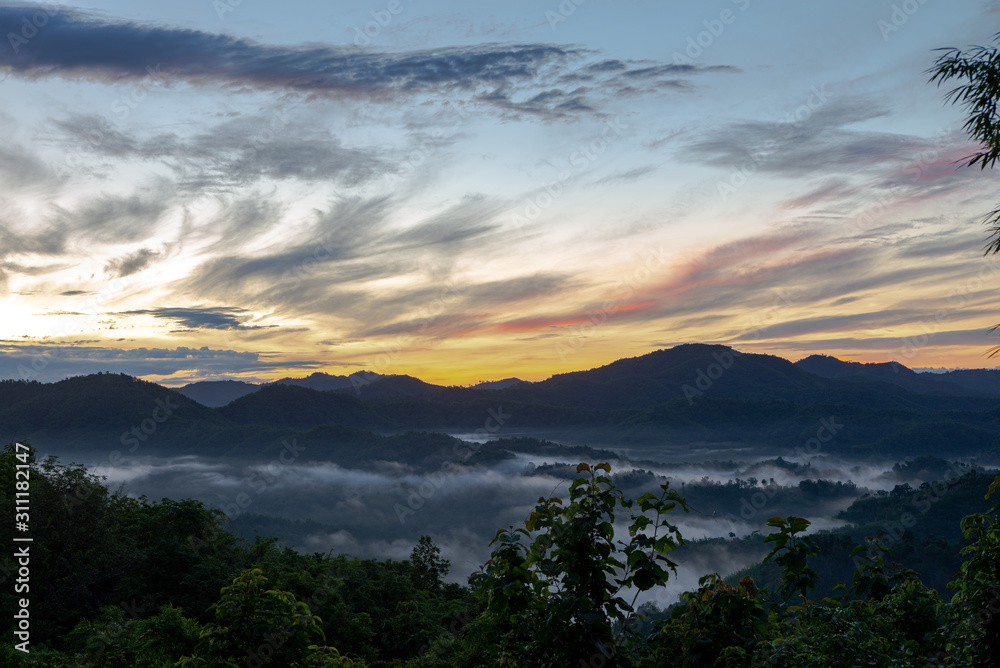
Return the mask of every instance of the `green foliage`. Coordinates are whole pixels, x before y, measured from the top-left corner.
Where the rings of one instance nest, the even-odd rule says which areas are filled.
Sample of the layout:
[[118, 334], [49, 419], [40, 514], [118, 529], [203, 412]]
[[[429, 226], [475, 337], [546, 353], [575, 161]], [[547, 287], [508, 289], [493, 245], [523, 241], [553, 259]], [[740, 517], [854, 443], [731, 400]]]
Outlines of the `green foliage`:
[[[981, 169], [992, 168], [1000, 157], [1000, 115], [997, 110], [997, 103], [1000, 98], [1000, 50], [995, 46], [974, 46], [964, 51], [956, 48], [941, 49], [943, 53], [928, 72], [931, 76], [930, 81], [939, 85], [952, 80], [960, 82], [958, 86], [947, 92], [945, 98], [947, 102], [961, 105], [967, 113], [964, 128], [969, 137], [981, 145], [981, 149], [966, 159], [969, 166], [979, 165]], [[985, 248], [987, 253], [1000, 253], [1000, 207], [986, 216], [985, 223], [992, 225], [991, 233], [992, 239]], [[1000, 44], [1000, 33], [994, 37], [994, 44]], [[1000, 350], [994, 349], [993, 355]]]
[[[566, 666], [587, 665], [599, 660], [601, 665], [618, 666], [624, 631], [634, 612], [633, 605], [620, 596], [630, 586], [641, 592], [665, 583], [676, 564], [667, 556], [683, 542], [678, 529], [667, 521], [666, 516], [679, 505], [686, 510], [686, 502], [664, 484], [660, 496], [647, 492], [634, 501], [623, 498], [611, 481], [609, 464], [596, 465], [580, 464], [577, 471], [589, 474], [572, 481], [568, 504], [557, 498], [541, 498], [523, 527], [500, 530], [492, 544], [497, 546], [476, 584], [503, 632], [500, 648], [500, 666]], [[613, 524], [620, 509], [629, 513], [628, 542], [615, 540]]]
[[215, 613], [215, 622], [203, 629], [193, 655], [181, 658], [178, 665], [183, 667], [218, 666], [267, 666], [277, 668], [317, 668], [321, 666], [354, 666], [351, 660], [341, 656], [335, 648], [317, 645], [317, 640], [325, 640], [319, 621], [306, 604], [298, 600], [289, 592], [263, 588], [267, 580], [259, 569], [251, 569], [238, 576], [229, 587], [223, 588], [221, 599], [210, 607]]
[[852, 579], [851, 592], [857, 597], [879, 601], [889, 594], [894, 585], [913, 579], [918, 579], [918, 574], [911, 569], [902, 569], [900, 564], [895, 562], [885, 563], [885, 557], [891, 555], [891, 548], [875, 537], [866, 537], [863, 544], [857, 546], [850, 554], [857, 566]]
[[420, 588], [436, 590], [440, 589], [443, 579], [448, 573], [450, 566], [449, 561], [440, 558], [440, 548], [436, 546], [429, 535], [422, 535], [411, 553], [410, 560], [412, 564], [415, 584]]
[[[221, 517], [194, 500], [152, 502], [145, 498], [134, 499], [108, 489], [101, 478], [88, 472], [81, 464], [62, 465], [53, 457], [29, 463], [31, 535], [47, 537], [31, 543], [33, 642], [59, 642], [82, 619], [96, 619], [102, 607], [121, 606], [136, 615], [149, 615], [166, 604], [182, 607], [200, 617], [222, 587], [247, 565], [253, 556], [237, 538], [221, 529]], [[21, 463], [10, 444], [0, 456], [0, 518], [8, 526], [13, 526], [13, 478], [16, 465]], [[0, 593], [0, 605], [13, 610], [14, 589], [6, 586]], [[7, 577], [15, 571], [11, 552], [0, 557], [0, 569]]]
[[867, 666], [916, 668], [928, 666], [928, 658], [940, 655], [941, 648], [934, 638], [939, 625], [934, 611], [941, 602], [935, 593], [913, 581], [895, 588], [879, 602], [873, 599], [839, 602], [829, 599], [795, 609], [792, 614], [774, 618], [768, 631], [768, 638], [758, 646], [755, 665], [779, 668], [795, 667], [824, 668], [828, 666]]
[[774, 542], [774, 549], [764, 558], [765, 563], [772, 560], [783, 569], [780, 592], [786, 601], [796, 591], [805, 602], [808, 590], [815, 588], [818, 580], [818, 574], [808, 565], [808, 558], [817, 554], [820, 550], [816, 541], [812, 536], [799, 535], [807, 530], [810, 522], [803, 518], [790, 516], [786, 519], [778, 516], [769, 519], [767, 524], [778, 529], [778, 532], [768, 535], [764, 542]]
[[701, 577], [697, 591], [683, 593], [681, 602], [674, 607], [671, 619], [663, 624], [649, 640], [650, 652], [639, 664], [642, 668], [654, 668], [665, 665], [696, 667], [721, 665], [734, 666], [750, 666], [758, 643], [766, 632], [768, 617], [756, 586], [751, 578], [745, 577], [735, 586], [725, 583], [717, 573]]
[[[991, 668], [1000, 667], [1000, 520], [996, 517], [997, 506], [991, 514], [974, 514], [963, 519], [962, 526], [966, 538], [975, 541], [963, 549], [961, 554], [968, 559], [962, 564], [960, 575], [948, 586], [958, 591], [948, 606], [951, 622], [949, 627], [948, 648], [953, 655], [957, 665], [975, 665]], [[989, 493], [996, 489], [996, 480]]]
[[[852, 532], [805, 534], [810, 522], [800, 517], [772, 517], [768, 523], [775, 531], [762, 540], [774, 547], [754, 573], [774, 570], [783, 602], [759, 586], [766, 578], [706, 576], [668, 612], [626, 600], [625, 591], [652, 591], [664, 585], [688, 549], [667, 516], [687, 502], [663, 484], [660, 493], [628, 498], [617, 487], [607, 464], [579, 466], [567, 500], [542, 497], [523, 526], [498, 532], [491, 561], [473, 579], [476, 591], [443, 581], [449, 565], [429, 536], [421, 536], [408, 561], [359, 559], [343, 555], [301, 554], [266, 537], [247, 544], [222, 531], [222, 518], [193, 501], [131, 499], [112, 492], [81, 466], [35, 461], [7, 446], [0, 458], [0, 480], [12, 490], [16, 463], [30, 465], [33, 501], [46, 510], [37, 518], [51, 540], [33, 544], [32, 639], [30, 655], [15, 651], [11, 643], [0, 646], [0, 665], [71, 668], [199, 666], [367, 666], [371, 668], [479, 668], [485, 666], [776, 666], [1000, 666], [1000, 504], [960, 522], [967, 543], [951, 601], [945, 602], [912, 571], [890, 560], [890, 549], [907, 563], [947, 542], [906, 532], [869, 538], [852, 552]], [[1000, 476], [971, 473], [952, 480], [931, 506], [922, 523], [973, 488], [1000, 489]], [[787, 606], [790, 595], [805, 597], [850, 563], [850, 591], [799, 606]], [[921, 491], [899, 486], [894, 492], [864, 500], [869, 508], [905, 509]], [[36, 610], [54, 611], [55, 621], [45, 620]]]

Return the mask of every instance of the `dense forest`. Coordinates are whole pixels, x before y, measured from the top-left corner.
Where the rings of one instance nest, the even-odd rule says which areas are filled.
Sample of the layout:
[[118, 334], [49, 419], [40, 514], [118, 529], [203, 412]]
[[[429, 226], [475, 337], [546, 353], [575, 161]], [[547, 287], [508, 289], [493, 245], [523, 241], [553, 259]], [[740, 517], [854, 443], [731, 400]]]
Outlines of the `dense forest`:
[[[4, 641], [2, 665], [78, 667], [245, 666], [649, 666], [1000, 665], [1000, 505], [983, 499], [1000, 485], [1000, 477], [977, 469], [915, 489], [906, 485], [857, 499], [842, 514], [853, 523], [845, 530], [806, 533], [810, 521], [796, 516], [769, 518], [770, 534], [704, 541], [765, 554], [762, 563], [736, 574], [710, 573], [666, 610], [638, 599], [668, 584], [677, 564], [699, 547], [683, 538], [674, 521], [686, 511], [690, 502], [664, 482], [655, 493], [629, 494], [647, 473], [613, 474], [608, 464], [575, 466], [566, 498], [540, 498], [525, 523], [497, 531], [492, 558], [462, 584], [446, 581], [450, 566], [428, 535], [416, 542], [408, 561], [364, 559], [332, 553], [303, 554], [262, 536], [246, 541], [227, 530], [225, 514], [192, 500], [133, 498], [112, 489], [83, 466], [36, 459], [33, 451], [8, 444], [0, 468], [5, 523], [13, 527], [17, 480], [30, 482], [30, 554], [26, 575], [10, 550], [1, 562], [4, 610], [17, 610], [20, 597], [29, 600], [25, 636]], [[810, 481], [797, 492], [805, 496], [844, 494], [843, 485]], [[714, 495], [735, 494], [749, 482], [716, 485]], [[913, 461], [895, 468], [933, 467], [935, 463]]]

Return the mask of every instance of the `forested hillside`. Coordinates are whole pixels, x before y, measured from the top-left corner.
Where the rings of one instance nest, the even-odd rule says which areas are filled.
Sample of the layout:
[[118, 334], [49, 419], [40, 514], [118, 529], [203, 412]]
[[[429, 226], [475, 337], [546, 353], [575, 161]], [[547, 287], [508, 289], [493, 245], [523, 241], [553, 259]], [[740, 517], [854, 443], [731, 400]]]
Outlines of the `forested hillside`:
[[[262, 536], [248, 542], [229, 533], [225, 516], [191, 500], [131, 498], [110, 490], [81, 466], [34, 460], [33, 450], [8, 444], [0, 462], [4, 521], [13, 526], [15, 478], [30, 482], [30, 558], [24, 572], [8, 553], [1, 562], [4, 582], [25, 579], [30, 617], [22, 637], [0, 649], [3, 665], [72, 667], [255, 666], [461, 667], [486, 666], [749, 666], [766, 665], [991, 666], [1000, 664], [1000, 505], [982, 499], [1000, 485], [1000, 476], [973, 471], [916, 490], [900, 485], [892, 492], [857, 500], [843, 515], [860, 520], [846, 530], [805, 534], [809, 520], [792, 516], [769, 518], [770, 536], [752, 535], [738, 541], [746, 550], [766, 552], [765, 563], [727, 578], [711, 573], [667, 611], [637, 601], [671, 582], [675, 566], [700, 546], [687, 543], [675, 524], [689, 503], [665, 482], [658, 493], [626, 494], [640, 479], [613, 475], [607, 464], [577, 466], [566, 498], [541, 498], [523, 525], [498, 530], [491, 559], [463, 585], [443, 581], [451, 567], [428, 535], [415, 543], [408, 561], [374, 560], [333, 553], [301, 554]], [[13, 587], [4, 586], [2, 602], [12, 610], [19, 605]], [[942, 579], [941, 569], [953, 570], [948, 590], [924, 585]], [[839, 493], [815, 484], [801, 486], [804, 495]], [[923, 500], [927, 509], [911, 522], [905, 512]], [[984, 512], [958, 519], [960, 512], [978, 508]]]

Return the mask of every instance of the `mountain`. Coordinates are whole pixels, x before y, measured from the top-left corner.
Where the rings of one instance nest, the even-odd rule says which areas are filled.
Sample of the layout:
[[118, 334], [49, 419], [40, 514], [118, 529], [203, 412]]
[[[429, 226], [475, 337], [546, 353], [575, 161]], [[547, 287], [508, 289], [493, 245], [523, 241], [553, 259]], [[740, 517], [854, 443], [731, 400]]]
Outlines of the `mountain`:
[[261, 389], [259, 385], [233, 380], [224, 381], [203, 381], [192, 383], [176, 389], [177, 392], [205, 406], [214, 408], [223, 406], [241, 397]]
[[[507, 436], [528, 434], [579, 444], [684, 448], [696, 443], [726, 443], [728, 447], [797, 448], [815, 438], [819, 427], [832, 421], [846, 426], [822, 446], [826, 453], [880, 455], [1000, 452], [1000, 399], [989, 392], [996, 373], [953, 372], [956, 376], [920, 374], [895, 363], [867, 365], [816, 355], [795, 363], [770, 355], [742, 353], [720, 345], [687, 344], [581, 371], [559, 374], [538, 383], [500, 381], [493, 389], [438, 386], [410, 376], [357, 373], [347, 377], [319, 374], [258, 386], [235, 382], [203, 383], [182, 388], [202, 402], [177, 391], [122, 375], [98, 374], [47, 384], [17, 381], [0, 382], [0, 439], [31, 438], [41, 447], [65, 444], [110, 452], [138, 441], [146, 454], [195, 452], [255, 454], [318, 428], [352, 429], [391, 436], [409, 430]], [[225, 404], [226, 392], [243, 394]]]
[[812, 403], [841, 404], [886, 409], [925, 411], [930, 410], [984, 410], [996, 405], [982, 397], [975, 398], [951, 396], [944, 390], [931, 397], [913, 392], [880, 378], [863, 378], [858, 381], [816, 375], [782, 358], [764, 354], [741, 353], [722, 345], [685, 344], [636, 357], [623, 359], [591, 370], [559, 374], [540, 382], [515, 386], [499, 392], [502, 397], [521, 402], [604, 410], [650, 410], [667, 401], [680, 397], [693, 401], [702, 397], [751, 401], [782, 400], [803, 404]]
[[968, 391], [973, 391], [993, 396], [1000, 397], [1000, 369], [967, 369], [946, 372], [941, 374], [931, 373], [924, 373], [918, 374], [935, 383], [952, 383]]
[[332, 391], [322, 392], [294, 385], [277, 384], [264, 387], [258, 391], [240, 398], [216, 411], [234, 423], [303, 428], [329, 424], [375, 429], [393, 426], [390, 421], [380, 416], [368, 405], [352, 395]]
[[228, 426], [226, 419], [214, 411], [171, 389], [122, 374], [98, 374], [75, 377], [50, 384], [39, 384], [17, 381], [5, 387], [0, 405], [0, 439], [40, 438], [46, 442], [60, 441], [85, 447], [98, 447], [107, 452], [122, 451], [137, 452], [141, 446], [146, 454], [150, 449], [195, 442], [205, 433]]
[[503, 389], [528, 382], [514, 377], [493, 381], [482, 381], [471, 386], [470, 389], [479, 390], [496, 390]]
[[795, 363], [800, 368], [817, 376], [852, 381], [881, 381], [901, 387], [913, 392], [959, 396], [1000, 397], [1000, 370], [984, 369], [951, 371], [943, 373], [918, 373], [897, 362], [863, 363], [848, 361], [825, 355], [812, 355]]
[[377, 377], [369, 382], [360, 382], [353, 388], [356, 395], [365, 401], [381, 404], [416, 399], [427, 399], [441, 394], [448, 388], [428, 383], [408, 375], [386, 375]]
[[367, 371], [360, 371], [347, 376], [326, 374], [322, 372], [314, 373], [304, 378], [283, 378], [273, 382], [274, 385], [294, 385], [320, 391], [345, 390], [352, 390], [357, 387], [363, 387], [382, 377], [380, 374]]

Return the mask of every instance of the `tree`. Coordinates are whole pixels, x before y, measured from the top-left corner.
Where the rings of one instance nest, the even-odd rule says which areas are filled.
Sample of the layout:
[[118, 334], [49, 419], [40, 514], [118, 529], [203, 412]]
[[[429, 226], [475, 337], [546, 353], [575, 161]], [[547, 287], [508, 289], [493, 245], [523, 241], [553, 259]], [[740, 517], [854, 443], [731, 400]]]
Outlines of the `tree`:
[[422, 535], [410, 555], [414, 576], [414, 582], [419, 588], [436, 590], [440, 588], [443, 579], [447, 574], [450, 568], [450, 562], [440, 558], [440, 548], [434, 544], [430, 536]]
[[201, 632], [201, 641], [196, 648], [193, 656], [183, 657], [178, 663], [182, 666], [268, 666], [288, 668], [312, 668], [356, 665], [335, 649], [316, 642], [325, 640], [319, 620], [304, 602], [298, 601], [290, 592], [263, 588], [267, 581], [260, 569], [249, 569], [236, 578], [230, 586], [223, 589], [221, 599], [212, 606], [216, 621]]
[[[1000, 158], [1000, 113], [997, 108], [1000, 95], [1000, 32], [994, 38], [995, 46], [974, 46], [965, 51], [952, 47], [941, 49], [944, 53], [935, 61], [935, 65], [927, 71], [931, 76], [930, 81], [940, 86], [948, 81], [957, 80], [961, 84], [946, 93], [945, 100], [950, 103], [961, 105], [969, 115], [963, 127], [970, 138], [981, 143], [981, 150], [966, 158], [968, 166], [979, 165], [981, 169], [994, 166]], [[986, 254], [1000, 252], [1000, 206], [985, 217], [985, 224], [991, 225], [991, 239], [986, 247]]]
[[[496, 547], [482, 574], [474, 581], [502, 631], [499, 665], [553, 667], [601, 665], [608, 668], [627, 665], [622, 655], [629, 625], [635, 620], [633, 604], [638, 593], [666, 583], [676, 564], [667, 556], [683, 542], [678, 529], [665, 518], [678, 505], [687, 510], [686, 502], [663, 483], [660, 495], [645, 493], [635, 500], [626, 499], [610, 480], [610, 467], [606, 462], [592, 467], [584, 462], [576, 469], [589, 475], [572, 481], [568, 504], [557, 498], [541, 498], [523, 527], [499, 531], [493, 543]], [[614, 521], [619, 510], [629, 514], [628, 541], [615, 539]], [[637, 591], [630, 604], [622, 596], [630, 589]]]

